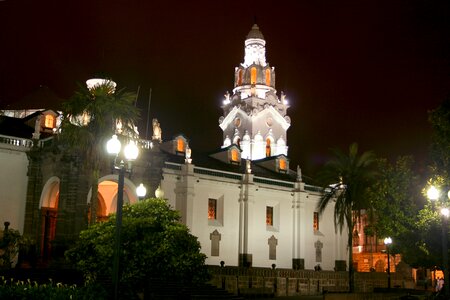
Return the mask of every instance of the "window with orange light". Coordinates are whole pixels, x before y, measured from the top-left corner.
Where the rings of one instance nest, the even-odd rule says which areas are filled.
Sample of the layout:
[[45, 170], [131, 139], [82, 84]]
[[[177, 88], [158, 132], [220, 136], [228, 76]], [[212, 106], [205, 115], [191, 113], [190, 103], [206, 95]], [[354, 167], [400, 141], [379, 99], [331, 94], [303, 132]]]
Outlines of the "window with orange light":
[[282, 159], [280, 159], [279, 162], [279, 169], [282, 170], [286, 170], [287, 168], [286, 160]]
[[314, 231], [318, 231], [319, 229], [319, 214], [318, 212], [314, 212], [313, 219], [313, 227]]
[[266, 206], [266, 225], [273, 226], [273, 207], [269, 206]]
[[185, 146], [183, 139], [179, 138], [177, 141], [177, 151], [180, 152], [184, 152]]
[[257, 72], [256, 67], [252, 67], [251, 70], [251, 84], [256, 84], [257, 76]]
[[272, 140], [268, 139], [266, 141], [266, 157], [270, 157], [271, 155], [271, 141]]
[[270, 86], [271, 82], [271, 74], [270, 69], [266, 69], [265, 73], [266, 85], [269, 86]]
[[238, 152], [236, 149], [232, 149], [231, 152], [231, 160], [235, 162], [239, 161], [239, 157]]
[[54, 126], [54, 116], [48, 114], [48, 115], [45, 116], [44, 125], [47, 128], [53, 128]]
[[242, 85], [243, 70], [241, 69], [240, 68], [238, 75], [238, 80], [237, 84], [238, 86]]
[[210, 199], [212, 198], [208, 199], [208, 219], [211, 220], [216, 220], [217, 218], [217, 199]]

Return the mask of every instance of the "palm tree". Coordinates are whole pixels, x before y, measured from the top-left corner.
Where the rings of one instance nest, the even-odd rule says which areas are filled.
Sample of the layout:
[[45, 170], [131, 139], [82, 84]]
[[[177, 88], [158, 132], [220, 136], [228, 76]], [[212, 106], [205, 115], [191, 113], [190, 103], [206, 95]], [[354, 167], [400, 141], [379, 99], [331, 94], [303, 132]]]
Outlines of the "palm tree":
[[320, 171], [319, 177], [324, 187], [322, 198], [316, 207], [321, 215], [330, 203], [334, 203], [334, 220], [336, 231], [339, 227], [341, 234], [345, 225], [348, 230], [349, 276], [349, 290], [353, 293], [354, 285], [353, 274], [352, 243], [354, 226], [358, 217], [360, 217], [361, 210], [370, 208], [370, 203], [365, 196], [367, 190], [375, 176], [371, 166], [375, 160], [375, 156], [372, 152], [368, 152], [358, 155], [358, 145], [354, 142], [349, 148], [348, 155], [337, 149], [333, 150], [334, 157], [325, 164], [324, 168]]
[[139, 115], [137, 108], [133, 105], [136, 98], [136, 93], [126, 92], [122, 89], [115, 92], [115, 83], [110, 80], [104, 80], [92, 87], [88, 88], [81, 86], [72, 98], [63, 104], [63, 119], [61, 125], [61, 133], [60, 137], [62, 144], [68, 146], [66, 150], [80, 156], [84, 162], [83, 166], [89, 175], [92, 190], [91, 199], [90, 225], [96, 222], [98, 194], [98, 183], [100, 172], [100, 166], [102, 165], [104, 154], [104, 146], [112, 134], [116, 133], [118, 124], [120, 124], [122, 134], [133, 137], [137, 134], [134, 127]]

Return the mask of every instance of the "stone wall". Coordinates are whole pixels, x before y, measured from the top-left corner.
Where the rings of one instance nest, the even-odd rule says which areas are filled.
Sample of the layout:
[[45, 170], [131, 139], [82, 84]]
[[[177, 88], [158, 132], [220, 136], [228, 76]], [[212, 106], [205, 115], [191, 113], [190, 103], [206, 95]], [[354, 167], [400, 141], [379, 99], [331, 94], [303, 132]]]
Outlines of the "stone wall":
[[[346, 292], [348, 289], [348, 272], [300, 270], [282, 269], [254, 268], [222, 267], [210, 266], [209, 269], [212, 275], [211, 284], [235, 294], [269, 294], [277, 296], [319, 295], [325, 292]], [[380, 273], [372, 272], [370, 273], [355, 273], [355, 291], [362, 293], [369, 293], [373, 292], [374, 288], [387, 288], [387, 273]], [[392, 272], [391, 277], [391, 287], [398, 286], [404, 288], [414, 288], [412, 277], [406, 278]]]

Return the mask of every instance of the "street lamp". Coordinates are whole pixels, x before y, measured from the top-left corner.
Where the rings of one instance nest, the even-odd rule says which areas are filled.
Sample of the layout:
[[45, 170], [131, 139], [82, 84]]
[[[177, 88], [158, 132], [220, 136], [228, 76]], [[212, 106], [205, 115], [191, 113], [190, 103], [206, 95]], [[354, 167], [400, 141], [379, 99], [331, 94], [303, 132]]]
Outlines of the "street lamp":
[[388, 289], [392, 288], [391, 287], [390, 266], [390, 244], [392, 243], [392, 239], [389, 237], [388, 237], [384, 239], [384, 243], [386, 247], [387, 253], [387, 260], [388, 264], [387, 269], [388, 285]]
[[[450, 296], [450, 291], [449, 286], [450, 280], [448, 266], [448, 252], [447, 243], [448, 245], [447, 236], [448, 232], [447, 231], [448, 225], [449, 209], [445, 207], [442, 207], [440, 213], [441, 211], [442, 229], [442, 250], [443, 260], [444, 282], [444, 295], [446, 299]], [[431, 186], [427, 191], [427, 195], [430, 200], [435, 201], [439, 199], [441, 195], [441, 192], [435, 186]], [[450, 190], [447, 195], [450, 200]]]
[[[107, 143], [107, 152], [112, 155], [115, 155], [114, 168], [119, 170], [118, 186], [117, 199], [116, 218], [115, 241], [113, 264], [112, 279], [114, 287], [114, 299], [118, 299], [119, 274], [120, 256], [120, 242], [122, 222], [122, 208], [123, 204], [124, 182], [125, 173], [131, 166], [131, 162], [137, 158], [139, 150], [134, 142], [132, 140], [123, 150], [123, 159], [118, 156], [121, 150], [121, 144], [116, 135], [113, 135], [111, 139]], [[124, 159], [129, 164], [125, 167]]]
[[144, 186], [142, 182], [136, 189], [136, 193], [139, 198], [139, 199], [143, 199], [146, 195], [147, 194], [147, 190], [145, 186]]

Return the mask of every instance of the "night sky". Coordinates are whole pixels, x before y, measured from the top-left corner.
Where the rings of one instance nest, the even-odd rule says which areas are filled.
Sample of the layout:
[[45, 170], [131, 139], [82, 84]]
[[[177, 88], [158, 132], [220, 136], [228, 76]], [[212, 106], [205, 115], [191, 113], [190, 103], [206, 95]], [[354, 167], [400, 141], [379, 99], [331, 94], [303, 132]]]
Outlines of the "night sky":
[[[333, 147], [347, 148], [350, 143], [358, 142], [362, 150], [373, 150], [380, 156], [395, 159], [398, 155], [414, 154], [419, 166], [425, 165], [430, 132], [426, 111], [434, 108], [450, 94], [450, 1], [160, 1], [40, 1], [2, 0], [0, 6], [0, 107], [19, 104], [21, 99], [45, 85], [62, 98], [69, 98], [80, 83], [98, 74], [105, 74], [129, 91], [139, 91], [138, 106], [142, 108], [141, 134], [145, 137], [146, 114], [150, 87], [152, 91], [150, 118], [159, 118], [165, 141], [177, 133], [183, 133], [189, 138], [193, 151], [213, 151], [222, 144], [222, 133], [217, 122], [222, 113], [220, 106], [225, 92], [233, 90], [234, 68], [243, 62], [245, 37], [256, 20], [265, 38], [268, 63], [276, 69], [276, 92], [284, 91], [291, 104], [288, 114], [293, 121], [287, 138], [292, 169], [299, 163], [304, 173], [313, 175], [326, 159]], [[27, 103], [29, 107], [42, 108], [38, 103]]]

